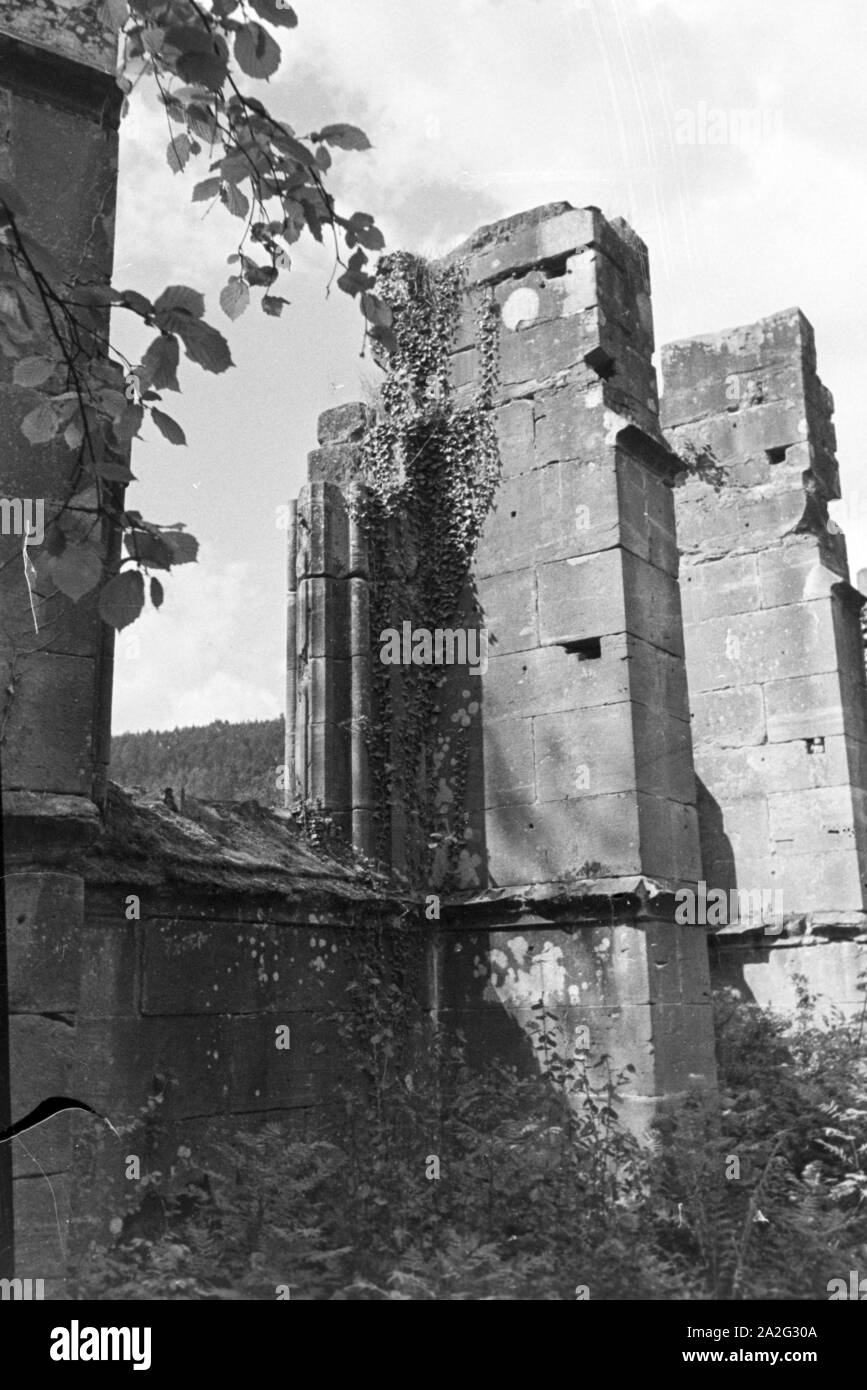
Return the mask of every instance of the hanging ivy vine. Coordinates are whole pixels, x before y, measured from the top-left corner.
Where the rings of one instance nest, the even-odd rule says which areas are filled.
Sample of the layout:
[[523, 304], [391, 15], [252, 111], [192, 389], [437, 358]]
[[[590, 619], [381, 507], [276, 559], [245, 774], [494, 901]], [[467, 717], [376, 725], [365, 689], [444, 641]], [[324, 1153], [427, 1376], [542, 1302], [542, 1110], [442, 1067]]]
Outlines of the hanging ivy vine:
[[475, 294], [475, 390], [457, 393], [452, 383], [452, 353], [457, 328], [468, 299], [463, 265], [432, 265], [404, 252], [381, 259], [375, 288], [392, 312], [392, 335], [380, 410], [367, 431], [362, 450], [362, 477], [368, 492], [360, 510], [371, 558], [370, 622], [374, 713], [366, 733], [379, 823], [379, 855], [390, 860], [392, 829], [396, 820], [407, 873], [414, 882], [439, 884], [458, 859], [466, 832], [467, 729], [445, 728], [446, 668], [436, 665], [387, 666], [380, 661], [380, 633], [406, 623], [430, 631], [479, 625], [470, 585], [471, 561], [498, 484], [500, 463], [492, 410], [498, 378], [498, 307], [491, 294]]

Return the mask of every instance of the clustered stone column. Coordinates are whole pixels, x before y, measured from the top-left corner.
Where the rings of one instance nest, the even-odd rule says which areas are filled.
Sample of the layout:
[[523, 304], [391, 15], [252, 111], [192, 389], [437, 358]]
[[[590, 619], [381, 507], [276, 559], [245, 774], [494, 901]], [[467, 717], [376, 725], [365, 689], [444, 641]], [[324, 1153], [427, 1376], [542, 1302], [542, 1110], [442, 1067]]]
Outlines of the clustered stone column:
[[319, 421], [319, 448], [309, 455], [308, 482], [290, 511], [287, 641], [286, 806], [291, 806], [297, 797], [326, 811], [359, 851], [370, 853], [373, 841], [373, 811], [366, 731], [371, 712], [368, 556], [358, 515], [362, 489], [357, 479], [359, 444], [369, 414], [364, 406], [352, 404], [324, 412]]

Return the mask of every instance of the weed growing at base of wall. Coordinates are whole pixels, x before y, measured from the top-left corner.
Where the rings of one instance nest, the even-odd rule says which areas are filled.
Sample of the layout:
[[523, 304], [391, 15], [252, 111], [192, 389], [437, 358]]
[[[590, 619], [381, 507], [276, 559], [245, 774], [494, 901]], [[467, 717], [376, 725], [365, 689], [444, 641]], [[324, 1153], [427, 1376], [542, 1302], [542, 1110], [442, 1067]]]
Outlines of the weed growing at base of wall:
[[[658, 1126], [655, 1146], [642, 1150], [619, 1122], [615, 1102], [623, 1078], [562, 1055], [553, 1033], [541, 1067], [548, 1085], [491, 1060], [481, 1069], [467, 1065], [467, 1048], [429, 1032], [416, 1000], [422, 947], [411, 933], [386, 943], [372, 933], [358, 943], [352, 967], [358, 982], [337, 1022], [345, 1052], [344, 1077], [320, 1132], [305, 1136], [291, 1119], [209, 1144], [209, 1157], [176, 1149], [160, 1179], [151, 1171], [146, 1216], [130, 1210], [119, 1242], [107, 1251], [93, 1251], [78, 1288], [84, 1298], [275, 1299], [277, 1289], [291, 1289], [291, 1300], [589, 1300], [826, 1299], [858, 1265], [867, 1230], [864, 1192], [867, 1145], [867, 1068], [857, 1026], [840, 1022], [824, 1033], [811, 1022], [814, 1002], [804, 997], [796, 1026], [724, 992], [717, 1000], [722, 1109], [697, 1090]], [[535, 1011], [542, 1044], [551, 1019], [541, 1003]], [[159, 1105], [145, 1118], [151, 1131], [160, 1128]], [[580, 1112], [568, 1104], [570, 1091], [583, 1102]]]

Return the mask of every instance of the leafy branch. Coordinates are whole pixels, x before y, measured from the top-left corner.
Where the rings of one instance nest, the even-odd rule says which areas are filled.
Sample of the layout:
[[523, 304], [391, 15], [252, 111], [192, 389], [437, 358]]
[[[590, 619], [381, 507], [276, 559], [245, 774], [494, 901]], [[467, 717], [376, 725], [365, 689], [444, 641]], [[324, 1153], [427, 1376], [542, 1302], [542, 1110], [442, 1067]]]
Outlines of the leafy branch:
[[[186, 285], [170, 285], [153, 301], [134, 289], [118, 290], [104, 276], [69, 274], [27, 228], [28, 209], [16, 189], [0, 181], [0, 353], [14, 361], [12, 382], [34, 392], [34, 403], [21, 422], [22, 431], [34, 447], [61, 441], [75, 455], [66, 500], [47, 527], [44, 545], [33, 552], [36, 574], [76, 601], [99, 586], [99, 613], [112, 627], [123, 628], [141, 613], [149, 572], [196, 560], [198, 545], [181, 523], [169, 526], [148, 522], [122, 505], [122, 485], [133, 480], [127, 453], [147, 417], [173, 446], [186, 444], [184, 430], [162, 407], [162, 391], [179, 391], [180, 350], [204, 370], [220, 375], [234, 364], [224, 335], [206, 321], [204, 296]], [[290, 248], [305, 232], [321, 243], [325, 227], [333, 237], [337, 287], [359, 300], [367, 338], [391, 350], [391, 309], [373, 292], [374, 278], [366, 269], [369, 252], [381, 251], [385, 242], [370, 213], [340, 214], [325, 182], [333, 150], [369, 150], [368, 137], [355, 126], [336, 122], [302, 137], [241, 88], [236, 72], [266, 81], [278, 71], [282, 55], [274, 30], [296, 28], [297, 14], [284, 0], [167, 0], [82, 0], [77, 8], [96, 7], [101, 22], [123, 28], [124, 58], [117, 80], [126, 98], [144, 77], [153, 78], [169, 124], [168, 164], [177, 174], [201, 156], [208, 161], [208, 176], [194, 185], [191, 200], [219, 202], [244, 224], [236, 249], [227, 259], [234, 269], [219, 298], [223, 312], [233, 321], [249, 306], [252, 290], [262, 288], [262, 311], [277, 318], [289, 301], [274, 289], [281, 273], [291, 268]], [[157, 333], [135, 365], [110, 342], [109, 316], [112, 308], [125, 308]], [[106, 517], [123, 532], [124, 558], [109, 565], [97, 532]], [[164, 596], [160, 581], [150, 576], [150, 601], [159, 608]], [[86, 515], [92, 504], [81, 500], [88, 488], [97, 491], [97, 516]]]

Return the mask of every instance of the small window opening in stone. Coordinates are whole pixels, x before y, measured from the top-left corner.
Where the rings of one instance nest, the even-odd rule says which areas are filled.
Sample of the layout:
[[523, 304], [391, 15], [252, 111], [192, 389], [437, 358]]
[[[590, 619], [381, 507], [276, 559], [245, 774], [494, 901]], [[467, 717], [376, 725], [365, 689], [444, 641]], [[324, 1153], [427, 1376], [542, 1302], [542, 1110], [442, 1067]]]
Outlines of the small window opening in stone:
[[616, 368], [616, 361], [602, 347], [598, 345], [589, 352], [584, 355], [584, 363], [602, 380], [608, 380], [614, 375]]
[[597, 637], [568, 642], [564, 642], [559, 644], [566, 653], [577, 655], [580, 661], [592, 660], [601, 658], [601, 639]]
[[823, 736], [820, 737], [813, 737], [805, 739], [805, 744], [808, 755], [812, 755], [818, 753], [823, 753], [825, 750], [825, 740]]
[[511, 518], [513, 518], [513, 519], [517, 516], [517, 512], [513, 510], [510, 514]]
[[546, 280], [561, 278], [567, 273], [569, 256], [569, 252], [561, 256], [552, 258], [543, 264], [542, 269]]
[[784, 446], [773, 448], [766, 450], [766, 456], [770, 464], [779, 464], [785, 462], [787, 448]]

